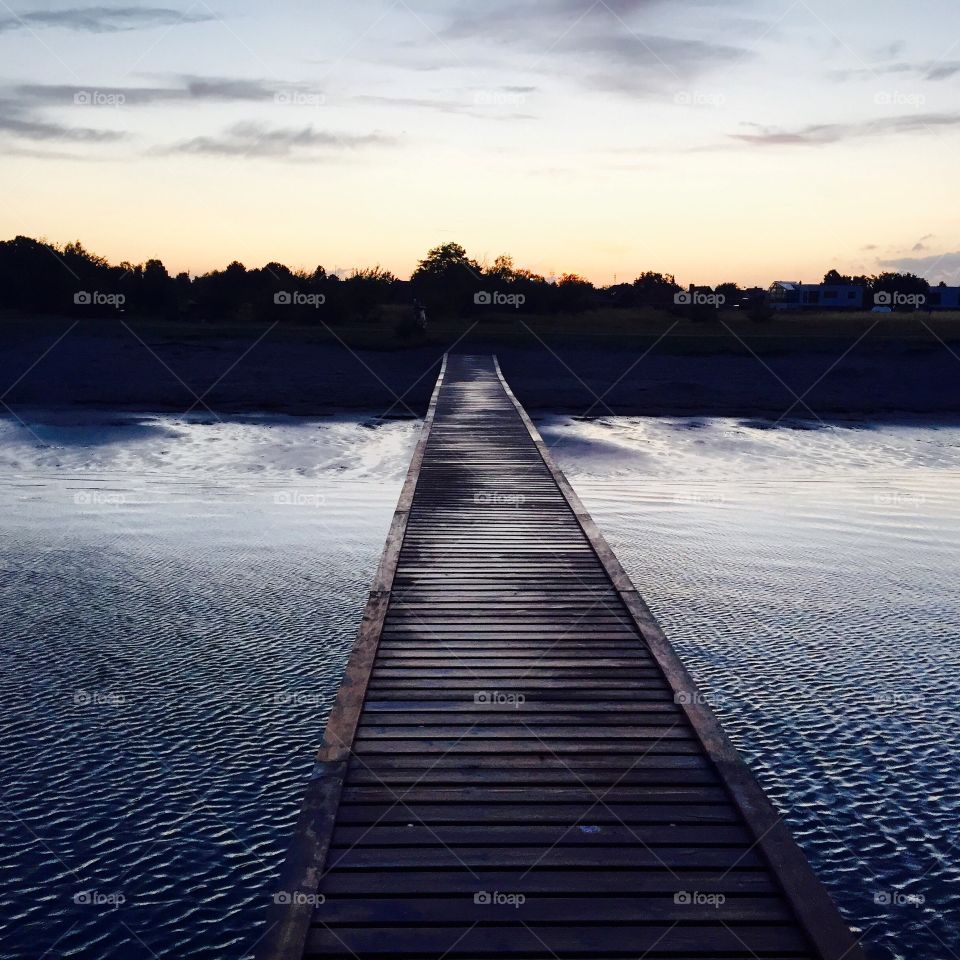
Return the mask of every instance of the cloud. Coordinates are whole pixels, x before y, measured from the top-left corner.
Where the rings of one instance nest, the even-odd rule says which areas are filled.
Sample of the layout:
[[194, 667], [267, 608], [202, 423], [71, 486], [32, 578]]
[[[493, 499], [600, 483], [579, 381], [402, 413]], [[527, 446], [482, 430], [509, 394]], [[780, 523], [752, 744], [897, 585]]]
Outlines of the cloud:
[[950, 79], [959, 74], [960, 74], [960, 61], [950, 61], [946, 62], [934, 63], [928, 67], [924, 78], [931, 81], [940, 81]]
[[960, 74], [960, 60], [920, 61], [916, 62], [902, 61], [880, 64], [874, 67], [838, 70], [832, 71], [831, 77], [838, 80], [875, 80], [887, 75], [910, 75], [920, 80], [930, 82], [939, 82], [948, 80]]
[[[451, 39], [497, 37], [514, 41], [521, 35], [540, 40], [557, 27], [577, 26], [585, 22], [590, 14], [602, 15], [615, 25], [620, 18], [627, 18], [639, 11], [663, 5], [664, 0], [607, 0], [595, 3], [592, 7], [581, 0], [554, 0], [549, 5], [534, 0], [519, 0], [515, 2], [476, 13], [464, 13], [454, 17], [442, 34]], [[518, 33], [518, 26], [539, 27], [535, 33], [531, 30]]]
[[38, 142], [55, 142], [79, 144], [99, 144], [119, 141], [127, 136], [124, 132], [80, 126], [72, 126], [39, 118], [21, 104], [8, 101], [0, 101], [0, 134], [5, 134], [14, 138]]
[[879, 260], [880, 266], [888, 270], [899, 272], [910, 272], [926, 278], [932, 284], [943, 282], [952, 285], [960, 284], [960, 251], [929, 255], [921, 257], [904, 257]]
[[211, 13], [182, 12], [171, 8], [161, 7], [121, 7], [89, 6], [30, 12], [0, 18], [0, 33], [21, 29], [58, 28], [94, 33], [108, 33], [210, 21], [217, 18]]
[[111, 87], [35, 84], [23, 84], [13, 88], [13, 95], [29, 102], [49, 106], [72, 105], [85, 95], [102, 94], [125, 106], [135, 106], [187, 102], [267, 102], [276, 100], [279, 96], [297, 94], [320, 96], [317, 92], [302, 85], [273, 80], [180, 75], [166, 86]]
[[756, 132], [731, 134], [733, 140], [750, 145], [761, 146], [817, 146], [911, 133], [933, 132], [960, 128], [960, 112], [948, 113], [931, 113], [906, 115], [859, 122], [808, 125], [793, 130], [749, 124]]
[[271, 128], [259, 122], [242, 122], [231, 127], [219, 136], [200, 136], [167, 148], [164, 152], [225, 157], [266, 158], [290, 158], [300, 153], [320, 150], [342, 152], [371, 147], [395, 146], [396, 139], [378, 134], [355, 135], [318, 130], [311, 125], [299, 128]]
[[482, 119], [509, 120], [536, 120], [534, 115], [513, 110], [524, 104], [529, 93], [536, 91], [536, 87], [522, 86], [504, 86], [487, 90], [478, 90], [460, 100], [441, 99], [425, 97], [396, 97], [373, 95], [359, 95], [353, 98], [354, 102], [375, 106], [421, 109]]
[[41, 160], [68, 160], [74, 162], [100, 162], [99, 158], [94, 158], [60, 150], [48, 150], [4, 144], [3, 150], [4, 156], [18, 156]]
[[441, 35], [448, 41], [472, 39], [495, 45], [494, 49], [506, 46], [523, 46], [531, 49], [531, 69], [580, 79], [591, 88], [634, 95], [641, 94], [657, 95], [712, 68], [743, 62], [754, 55], [744, 47], [709, 40], [693, 39], [642, 31], [631, 23], [636, 13], [667, 5], [661, 0], [604, 0], [589, 7], [580, 0], [558, 0], [548, 6], [528, 0], [521, 0], [487, 13], [462, 15], [454, 19]]
[[712, 68], [733, 65], [752, 56], [749, 51], [738, 47], [662, 36], [631, 34], [624, 36], [582, 36], [560, 44], [565, 51], [600, 65], [599, 69], [586, 74], [588, 84], [598, 89], [629, 94], [661, 95], [666, 89], [675, 92], [678, 83], [687, 84]]

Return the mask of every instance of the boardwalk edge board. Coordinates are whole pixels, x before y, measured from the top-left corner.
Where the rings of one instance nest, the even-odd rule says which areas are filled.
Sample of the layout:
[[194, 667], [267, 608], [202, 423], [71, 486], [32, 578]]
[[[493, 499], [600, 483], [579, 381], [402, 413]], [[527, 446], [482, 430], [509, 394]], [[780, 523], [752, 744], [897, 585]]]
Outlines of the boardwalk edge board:
[[[391, 525], [388, 538], [372, 585], [358, 634], [349, 658], [341, 686], [326, 727], [323, 743], [306, 789], [306, 795], [268, 919], [267, 929], [256, 949], [258, 960], [301, 960], [306, 954], [327, 956], [329, 950], [357, 957], [357, 953], [390, 956], [390, 952], [409, 953], [411, 950], [419, 956], [445, 956], [450, 945], [435, 940], [443, 920], [434, 919], [418, 933], [417, 928], [399, 927], [391, 930], [390, 915], [377, 913], [375, 927], [368, 928], [361, 919], [349, 923], [356, 952], [325, 924], [315, 926], [315, 907], [332, 845], [341, 851], [344, 838], [363, 830], [350, 828], [350, 806], [339, 820], [341, 805], [380, 798], [375, 787], [386, 786], [394, 769], [400, 778], [409, 764], [419, 761], [401, 748], [405, 741], [390, 737], [422, 737], [420, 750], [429, 750], [434, 724], [439, 732], [444, 722], [442, 712], [430, 714], [430, 711], [462, 711], [462, 705], [454, 701], [453, 692], [460, 694], [461, 684], [437, 679], [439, 688], [436, 692], [421, 684], [429, 679], [435, 655], [429, 643], [434, 639], [419, 637], [418, 620], [404, 619], [403, 614], [390, 613], [384, 641], [384, 658], [377, 666], [379, 681], [373, 680], [375, 718], [364, 720], [361, 736], [357, 736], [395, 585], [401, 591], [412, 576], [419, 583], [429, 582], [435, 568], [412, 566], [406, 559], [399, 577], [400, 555], [413, 549], [412, 558], [418, 555], [420, 541], [428, 542], [421, 519], [415, 519], [408, 532], [411, 516], [418, 518], [423, 512], [423, 493], [413, 505], [443, 387], [449, 378], [449, 357], [444, 355], [436, 385]], [[804, 958], [814, 955], [822, 960], [865, 960], [858, 944], [786, 826], [728, 738], [715, 715], [703, 697], [632, 582], [560, 469], [554, 464], [548, 447], [504, 378], [497, 358], [456, 357], [450, 390], [467, 389], [472, 381], [499, 385], [509, 403], [502, 400], [490, 400], [496, 410], [514, 409], [524, 428], [509, 427], [515, 444], [525, 431], [536, 450], [529, 453], [530, 462], [543, 463], [549, 478], [541, 473], [532, 481], [535, 490], [550, 482], [554, 501], [575, 518], [569, 529], [579, 529], [586, 542], [572, 553], [571, 568], [576, 582], [585, 583], [576, 572], [586, 555], [591, 557], [590, 563], [599, 566], [587, 579], [597, 583], [601, 577], [613, 605], [618, 607], [612, 614], [605, 610], [603, 622], [609, 619], [611, 633], [609, 641], [594, 627], [597, 636], [579, 634], [564, 640], [565, 646], [562, 652], [551, 647], [550, 659], [577, 655], [575, 645], [581, 648], [581, 657], [589, 657], [584, 676], [577, 681], [577, 687], [588, 693], [592, 687], [601, 687], [608, 682], [589, 678], [602, 676], [604, 670], [620, 669], [614, 658], [625, 656], [628, 642], [619, 631], [629, 629], [634, 644], [646, 644], [647, 653], [641, 655], [651, 668], [659, 671], [674, 694], [673, 701], [653, 703], [654, 695], [649, 698], [654, 709], [668, 709], [685, 718], [689, 732], [689, 743], [697, 745], [697, 756], [676, 739], [668, 741], [677, 744], [657, 760], [657, 750], [650, 751], [651, 765], [673, 770], [675, 796], [685, 790], [695, 793], [704, 787], [684, 787], [684, 783], [720, 782], [710, 795], [719, 801], [719, 793], [725, 795], [728, 810], [743, 819], [740, 829], [746, 846], [738, 860], [720, 876], [720, 882], [736, 867], [749, 872], [760, 869], [761, 860], [769, 877], [763, 882], [772, 889], [776, 889], [791, 913], [794, 937], [803, 936], [809, 942], [805, 951], [798, 939], [791, 940], [790, 928], [764, 926], [759, 914], [749, 910], [760, 908], [743, 902], [748, 909], [744, 916], [752, 916], [759, 925], [752, 927], [759, 939], [755, 943], [764, 957], [780, 957], [783, 950]], [[543, 678], [550, 675], [551, 664], [543, 662], [543, 656], [536, 657], [538, 629], [531, 628], [532, 640], [515, 618], [500, 638], [493, 627], [474, 622], [471, 603], [479, 608], [490, 602], [476, 597], [502, 598], [499, 602], [510, 603], [515, 589], [517, 598], [525, 596], [519, 589], [510, 587], [509, 578], [494, 588], [488, 583], [479, 588], [489, 592], [478, 595], [476, 587], [451, 587], [443, 610], [461, 608], [460, 618], [448, 623], [453, 638], [441, 642], [455, 644], [454, 653], [470, 642], [485, 666], [478, 668], [495, 678], [501, 668], [505, 675], [520, 670], [524, 663], [540, 663]], [[550, 741], [561, 754], [572, 756], [576, 749], [578, 767], [587, 779], [573, 784], [565, 777], [560, 753], [546, 760], [538, 789], [543, 796], [553, 793], [548, 802], [555, 805], [564, 799], [574, 801], [580, 787], [588, 789], [589, 772], [595, 767], [598, 778], [608, 769], [608, 758], [598, 755], [595, 761], [592, 757], [590, 736], [601, 735], [588, 729], [573, 740], [567, 737], [566, 729], [556, 715], [568, 710], [606, 711], [602, 691], [595, 692], [596, 702], [590, 706], [575, 705], [565, 708], [562, 693], [555, 690], [557, 684], [547, 680], [540, 681], [539, 702], [532, 705], [534, 711], [548, 713], [543, 722], [556, 725], [552, 728], [554, 738], [562, 734], [566, 739]], [[603, 929], [588, 923], [582, 930], [576, 926], [554, 928], [561, 953], [569, 950], [581, 955], [585, 943], [593, 947], [592, 935], [585, 942], [580, 935], [590, 928], [604, 931], [607, 947], [600, 946], [590, 954], [597, 958], [626, 950], [636, 952], [651, 948], [641, 946], [648, 939], [655, 947], [657, 924], [652, 907], [642, 907], [639, 927], [636, 926], [637, 906], [626, 908], [635, 919], [614, 920]], [[530, 795], [530, 791], [519, 786], [524, 782], [527, 760], [517, 754], [518, 742], [514, 734], [512, 754], [500, 756], [497, 767], [471, 767], [468, 775], [460, 777], [461, 787], [451, 790], [449, 786], [439, 788], [425, 783], [420, 792], [423, 796], [414, 803], [459, 802], [458, 792], [482, 791], [494, 786], [501, 792], [512, 789], [515, 776], [518, 790]], [[555, 956], [538, 937], [531, 942], [526, 931], [533, 933], [526, 923], [473, 930], [477, 922], [466, 931], [457, 953], [474, 955], [479, 949], [485, 956], [524, 956], [545, 950]], [[613, 871], [611, 876], [623, 876], [622, 870], [643, 870], [663, 861], [655, 853], [653, 861], [643, 853], [646, 848], [631, 847], [633, 854], [602, 845], [579, 861], [587, 869], [586, 864], [595, 861], [590, 871]], [[630, 696], [629, 718], [625, 715], [619, 720], [617, 733], [623, 738], [647, 735], [643, 728], [658, 729], [659, 719], [638, 720], [637, 717], [646, 711], [647, 696], [641, 689], [645, 682]], [[485, 749], [484, 740], [475, 745], [480, 752], [471, 752], [469, 741], [464, 751], [448, 758], [441, 739], [437, 741], [435, 761], [429, 769], [436, 770], [436, 782], [444, 782], [443, 770], [464, 765], [465, 759], [480, 758]], [[495, 816], [491, 819], [487, 813], [478, 820], [472, 816], [473, 827], [438, 827], [446, 835], [489, 837], [491, 841], [499, 834]], [[397, 859], [397, 868], [410, 861], [402, 846], [416, 839], [402, 829], [380, 827], [381, 836], [393, 835], [402, 847], [394, 848], [395, 856], [369, 861], [378, 870], [391, 871], [390, 860]], [[365, 770], [361, 774], [351, 773], [353, 756], [362, 756], [380, 741], [379, 775], [370, 777]], [[684, 957], [689, 952], [682, 945], [688, 942], [679, 921], [662, 929], [664, 939], [659, 952], [676, 953], [670, 944], [680, 944], [679, 951]], [[575, 605], [584, 601], [577, 599], [578, 586], [573, 581], [556, 588], [555, 599], [543, 602], [543, 609], [549, 611], [554, 605]], [[532, 567], [518, 558], [527, 555], [517, 550], [515, 536], [510, 568], [514, 582], [527, 582], [539, 561], [532, 559]], [[428, 872], [408, 874], [429, 890], [431, 876], [437, 875], [440, 884], [453, 864], [441, 867], [444, 857], [435, 853], [423, 860], [425, 866], [435, 858], [438, 865]], [[721, 922], [723, 942], [739, 956], [743, 950], [752, 956], [758, 956], [736, 934], [736, 931]], [[419, 691], [405, 688], [406, 680], [390, 678], [414, 675], [394, 672], [405, 656], [409, 662], [405, 666], [418, 668], [421, 685], [413, 684]], [[511, 869], [520, 869], [523, 859], [516, 861], [516, 868], [506, 865], [513, 862], [509, 850], [493, 857], [489, 863], [503, 863], [495, 868], [506, 877]], [[537, 819], [527, 823], [527, 837], [550, 835], [549, 819]], [[363, 894], [355, 907], [350, 902], [338, 908], [344, 917], [364, 917]], [[407, 913], [400, 915], [418, 916], [417, 910], [428, 910], [424, 917], [431, 916], [429, 909], [414, 902], [400, 901], [393, 907]], [[637, 789], [628, 785], [649, 782], [653, 772], [637, 771], [624, 781], [624, 790]], [[489, 580], [492, 560], [483, 561], [484, 549], [470, 548], [474, 556], [480, 556], [481, 582]], [[361, 848], [349, 856], [360, 869], [372, 856], [380, 856], [372, 849], [369, 855]], [[507, 727], [486, 726], [487, 748], [491, 737], [511, 736]], [[573, 896], [573, 891], [564, 893], [567, 874], [557, 873], [555, 896]], [[487, 468], [485, 483], [501, 483], [508, 474], [492, 472]], [[401, 594], [397, 611], [423, 602]], [[445, 907], [448, 916], [469, 916], [469, 912], [456, 905]], [[635, 798], [629, 802], [646, 803], [648, 815], [657, 800]], [[680, 830], [688, 836], [695, 835], [694, 820]], [[659, 828], [665, 837], [674, 827], [642, 827], [641, 832]], [[634, 901], [612, 901], [604, 908], [615, 913], [617, 902], [629, 904]], [[534, 555], [539, 542], [535, 532], [529, 534]], [[398, 711], [391, 701], [395, 696], [407, 704]], [[400, 693], [384, 692], [384, 684], [396, 686]], [[719, 825], [709, 829], [719, 837], [723, 830]], [[434, 588], [427, 589], [423, 596], [435, 598]], [[423, 821], [423, 828], [432, 833], [428, 819]], [[549, 904], [543, 907], [546, 918], [551, 916]], [[444, 411], [450, 411], [450, 399], [444, 400]], [[362, 890], [364, 873], [356, 874]], [[448, 625], [446, 612], [438, 623]], [[571, 664], [554, 664], [569, 671]], [[557, 869], [562, 870], [563, 856], [557, 861]], [[427, 482], [428, 489], [436, 482], [436, 476]], [[411, 895], [402, 886], [401, 898]], [[694, 862], [708, 862], [702, 854]], [[596, 648], [594, 657], [583, 651]], [[656, 789], [662, 793], [663, 787], [649, 789], [651, 797]], [[618, 829], [614, 826], [607, 831], [612, 836]], [[767, 923], [775, 923], [773, 910]], [[437, 668], [435, 674], [439, 678], [445, 673]], [[566, 923], [577, 923], [572, 914]], [[690, 936], [695, 938], [696, 919]], [[474, 463], [464, 465], [468, 471], [473, 469]], [[601, 753], [610, 751], [601, 743]], [[524, 580], [516, 581], [518, 570]], [[554, 562], [555, 572], [562, 564]], [[614, 646], [622, 652], [609, 652]], [[714, 772], [706, 774], [711, 763]], [[343, 793], [349, 775], [350, 785]], [[542, 868], [553, 870], [546, 862]], [[626, 690], [627, 682], [618, 682]], [[462, 715], [454, 719], [464, 723]], [[732, 837], [738, 830], [730, 828]], [[443, 535], [454, 536], [444, 529]], [[670, 803], [665, 794], [662, 802]], [[341, 859], [333, 861], [334, 864], [345, 862]], [[688, 941], [695, 951], [694, 940]], [[413, 717], [402, 711], [413, 711]], [[437, 441], [443, 449], [444, 440]], [[409, 644], [410, 653], [403, 652]], [[389, 746], [388, 756], [382, 755]], [[485, 445], [475, 449], [485, 451]], [[406, 540], [411, 545], [404, 550]], [[483, 933], [479, 941], [474, 936]], [[521, 796], [514, 797], [521, 804]], [[448, 424], [446, 417], [440, 422]]]

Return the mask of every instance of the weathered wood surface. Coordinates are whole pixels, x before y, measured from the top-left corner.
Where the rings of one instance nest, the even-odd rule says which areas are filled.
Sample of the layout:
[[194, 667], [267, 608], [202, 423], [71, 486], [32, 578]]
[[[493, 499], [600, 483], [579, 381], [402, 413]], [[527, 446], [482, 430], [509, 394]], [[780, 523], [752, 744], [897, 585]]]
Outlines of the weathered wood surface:
[[450, 356], [444, 364], [327, 732], [259, 955], [264, 960], [314, 958], [616, 958], [637, 957], [861, 960], [863, 954], [782, 822], [722, 732], [716, 719], [503, 379], [493, 357]]

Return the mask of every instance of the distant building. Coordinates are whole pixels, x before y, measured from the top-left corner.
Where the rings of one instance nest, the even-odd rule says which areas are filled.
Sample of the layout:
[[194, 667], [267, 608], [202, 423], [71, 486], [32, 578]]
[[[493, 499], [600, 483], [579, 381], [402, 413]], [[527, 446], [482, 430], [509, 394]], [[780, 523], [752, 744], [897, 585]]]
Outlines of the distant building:
[[768, 295], [770, 306], [778, 310], [818, 309], [825, 310], [864, 310], [866, 288], [860, 285], [844, 284], [827, 285], [823, 284], [804, 284], [800, 282], [784, 281], [777, 281], [770, 288]]
[[768, 300], [768, 292], [765, 288], [759, 287], [751, 287], [742, 291], [740, 298], [733, 306], [741, 310], [761, 309], [766, 307]]
[[936, 286], [938, 287], [931, 287], [927, 295], [927, 301], [926, 306], [931, 309], [952, 310], [960, 310], [960, 287]]

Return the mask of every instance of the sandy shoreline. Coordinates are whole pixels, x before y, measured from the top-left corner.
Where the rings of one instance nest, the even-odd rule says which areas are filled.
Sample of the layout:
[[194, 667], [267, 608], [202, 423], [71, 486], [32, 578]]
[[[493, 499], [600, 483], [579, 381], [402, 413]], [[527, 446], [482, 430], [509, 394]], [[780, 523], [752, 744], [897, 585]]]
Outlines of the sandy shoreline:
[[[747, 353], [682, 354], [627, 347], [568, 344], [560, 347], [470, 344], [470, 352], [497, 352], [506, 375], [522, 403], [530, 410], [594, 416], [609, 414], [682, 416], [787, 417], [799, 419], [910, 415], [951, 416], [960, 411], [960, 353], [932, 339], [929, 343], [822, 344], [758, 357]], [[177, 412], [211, 410], [221, 415], [257, 411], [309, 415], [341, 410], [377, 410], [391, 416], [420, 416], [424, 411], [435, 380], [443, 347], [434, 345], [394, 351], [353, 350], [336, 344], [265, 337], [259, 344], [245, 339], [142, 340], [131, 333], [72, 332], [57, 344], [54, 333], [46, 329], [34, 335], [5, 336], [0, 358], [0, 393], [8, 407], [89, 408]]]

